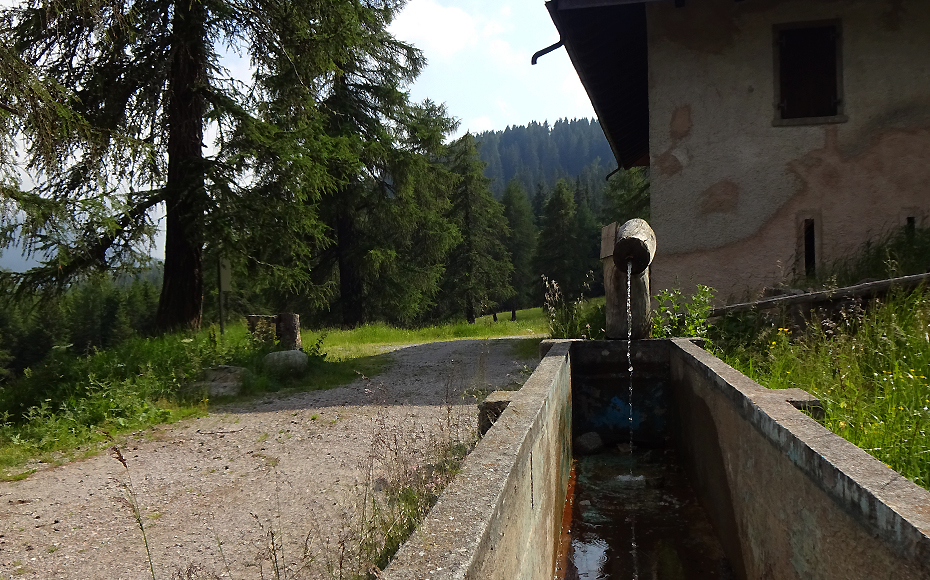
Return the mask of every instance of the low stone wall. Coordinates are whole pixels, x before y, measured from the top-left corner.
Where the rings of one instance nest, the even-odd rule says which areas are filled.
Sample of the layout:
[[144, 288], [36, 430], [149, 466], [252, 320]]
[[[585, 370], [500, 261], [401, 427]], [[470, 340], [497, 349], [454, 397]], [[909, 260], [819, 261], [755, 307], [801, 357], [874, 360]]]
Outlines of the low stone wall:
[[568, 342], [553, 345], [521, 390], [515, 393], [500, 417], [465, 461], [462, 471], [444, 492], [420, 529], [414, 533], [382, 575], [383, 580], [463, 579], [486, 580], [532, 580], [552, 577], [571, 460], [571, 378]]
[[677, 410], [676, 432], [694, 485], [720, 537], [736, 574], [744, 579], [865, 580], [888, 577], [897, 580], [930, 578], [930, 493], [909, 481], [857, 447], [830, 432], [795, 407], [813, 404], [801, 390], [772, 390], [762, 387], [687, 340], [674, 340], [670, 356], [673, 407]]

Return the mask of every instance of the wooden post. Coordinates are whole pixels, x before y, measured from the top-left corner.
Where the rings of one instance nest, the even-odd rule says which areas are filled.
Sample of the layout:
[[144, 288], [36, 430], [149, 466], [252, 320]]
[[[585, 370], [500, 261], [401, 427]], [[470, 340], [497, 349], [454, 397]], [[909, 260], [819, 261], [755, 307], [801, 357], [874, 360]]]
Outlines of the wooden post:
[[279, 347], [284, 350], [300, 350], [302, 347], [302, 342], [300, 332], [299, 315], [295, 313], [279, 313], [276, 318], [275, 330], [279, 341]]
[[654, 233], [649, 225], [643, 220], [637, 218], [620, 225], [614, 223], [604, 227], [602, 231], [601, 257], [604, 267], [604, 276], [606, 296], [606, 317], [607, 321], [606, 336], [610, 339], [627, 339], [627, 263], [632, 261], [631, 291], [632, 339], [649, 338], [651, 331], [651, 301], [649, 281], [649, 267], [655, 254], [656, 242]]

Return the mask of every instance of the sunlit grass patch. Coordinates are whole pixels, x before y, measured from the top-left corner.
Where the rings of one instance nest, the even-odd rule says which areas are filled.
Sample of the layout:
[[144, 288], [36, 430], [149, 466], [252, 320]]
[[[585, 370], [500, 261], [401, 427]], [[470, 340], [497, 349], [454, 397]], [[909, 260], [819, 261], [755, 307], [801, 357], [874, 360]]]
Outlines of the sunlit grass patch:
[[[541, 307], [517, 311], [517, 321], [511, 321], [511, 312], [499, 313], [497, 322], [489, 315], [478, 318], [474, 325], [463, 321], [452, 322], [416, 329], [406, 329], [393, 327], [382, 323], [367, 324], [351, 330], [338, 329], [322, 331], [326, 333], [324, 348], [327, 354], [327, 361], [342, 361], [380, 354], [399, 345], [416, 344], [449, 340], [489, 338], [513, 336], [541, 336], [548, 333], [548, 323]], [[305, 344], [316, 340], [320, 332], [303, 331], [302, 339]]]

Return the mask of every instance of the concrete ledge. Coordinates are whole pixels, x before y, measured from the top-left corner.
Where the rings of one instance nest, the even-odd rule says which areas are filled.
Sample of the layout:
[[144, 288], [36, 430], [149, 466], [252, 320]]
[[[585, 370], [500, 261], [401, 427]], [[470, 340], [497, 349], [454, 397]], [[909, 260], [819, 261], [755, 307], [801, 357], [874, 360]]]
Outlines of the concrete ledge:
[[465, 461], [462, 471], [444, 492], [419, 530], [414, 533], [381, 576], [382, 580], [443, 580], [447, 579], [508, 580], [547, 578], [552, 573], [570, 466], [571, 440], [571, 400], [569, 344], [554, 344], [520, 391], [516, 392], [496, 423]]

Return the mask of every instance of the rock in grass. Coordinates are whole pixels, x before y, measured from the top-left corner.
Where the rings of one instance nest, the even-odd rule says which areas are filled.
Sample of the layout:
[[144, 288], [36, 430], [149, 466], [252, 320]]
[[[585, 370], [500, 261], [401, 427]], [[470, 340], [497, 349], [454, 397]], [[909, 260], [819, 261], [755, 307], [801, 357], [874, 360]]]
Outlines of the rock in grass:
[[199, 392], [209, 397], [230, 396], [236, 396], [240, 394], [243, 383], [251, 374], [247, 368], [228, 365], [221, 365], [203, 370], [203, 380], [190, 384], [186, 390], [190, 392]]
[[308, 365], [308, 355], [299, 350], [288, 350], [284, 351], [273, 352], [265, 356], [263, 360], [265, 370], [271, 374], [280, 377], [292, 377], [300, 376], [305, 372]]
[[575, 439], [573, 447], [573, 453], [577, 455], [589, 455], [598, 453], [603, 450], [604, 446], [603, 442], [599, 434], [593, 431], [582, 434]]

